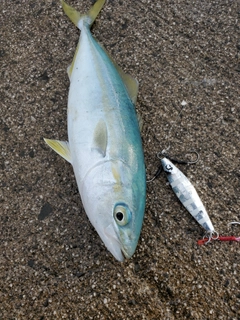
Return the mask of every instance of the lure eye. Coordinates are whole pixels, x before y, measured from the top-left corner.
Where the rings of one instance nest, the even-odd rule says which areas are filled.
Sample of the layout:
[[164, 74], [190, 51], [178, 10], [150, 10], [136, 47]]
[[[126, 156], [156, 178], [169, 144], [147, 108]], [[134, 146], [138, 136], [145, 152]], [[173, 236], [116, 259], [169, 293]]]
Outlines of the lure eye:
[[173, 169], [173, 167], [169, 164], [168, 163], [165, 167], [165, 169], [167, 172], [171, 172]]
[[129, 223], [130, 219], [130, 212], [128, 208], [124, 205], [116, 205], [114, 209], [113, 215], [116, 222], [119, 226], [124, 226]]

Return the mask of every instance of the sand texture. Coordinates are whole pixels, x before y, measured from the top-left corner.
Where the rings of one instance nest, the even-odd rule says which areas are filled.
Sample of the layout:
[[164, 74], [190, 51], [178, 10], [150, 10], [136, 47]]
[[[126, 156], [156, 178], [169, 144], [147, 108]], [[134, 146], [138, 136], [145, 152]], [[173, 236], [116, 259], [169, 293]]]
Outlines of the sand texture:
[[[79, 36], [79, 31], [64, 14], [58, 1], [42, 0], [1, 0], [0, 5], [0, 19], [1, 23], [0, 54], [1, 77], [0, 84], [1, 175], [0, 210], [0, 320], [94, 319], [209, 320], [240, 320], [240, 243], [216, 241], [205, 246], [198, 246], [197, 242], [205, 232], [184, 208], [173, 193], [164, 174], [147, 186], [146, 214], [139, 243], [133, 258], [123, 263], [117, 262], [106, 249], [84, 212], [71, 166], [56, 154], [44, 143], [43, 138], [67, 140], [67, 99], [69, 82], [66, 70], [72, 60]], [[136, 107], [143, 120], [142, 135], [148, 179], [152, 177], [160, 164], [156, 154], [169, 146], [169, 155], [184, 159], [189, 150], [196, 150], [201, 157], [196, 165], [177, 165], [192, 182], [206, 207], [215, 229], [223, 235], [240, 235], [240, 225], [228, 226], [230, 221], [240, 221], [239, 201], [240, 93], [240, 41], [239, 18], [240, 8], [238, 0], [162, 0], [108, 0], [92, 28], [94, 35], [123, 69], [139, 80], [139, 93]], [[95, 1], [68, 1], [83, 13]]]

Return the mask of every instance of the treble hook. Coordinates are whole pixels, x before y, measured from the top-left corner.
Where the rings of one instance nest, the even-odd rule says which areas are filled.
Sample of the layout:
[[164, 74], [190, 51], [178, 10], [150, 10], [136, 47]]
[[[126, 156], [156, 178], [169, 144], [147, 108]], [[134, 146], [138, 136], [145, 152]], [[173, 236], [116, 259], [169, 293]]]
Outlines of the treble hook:
[[[163, 156], [171, 161], [175, 162], [179, 164], [194, 164], [198, 162], [199, 160], [199, 153], [193, 150], [192, 150], [187, 153], [192, 153], [196, 154], [197, 157], [196, 160], [192, 161], [187, 161], [174, 159], [167, 155], [166, 150], [162, 150], [164, 151], [157, 153], [157, 157], [160, 161], [161, 160]], [[157, 171], [153, 177], [152, 179], [145, 181], [148, 183], [153, 181], [160, 175], [163, 170], [163, 169], [162, 165], [160, 165]]]
[[[230, 236], [218, 236], [218, 233], [216, 237], [212, 237], [212, 235], [208, 236], [207, 238], [206, 234], [203, 238], [203, 239], [197, 241], [198, 245], [201, 245], [206, 244], [213, 240], [226, 241], [233, 241], [240, 242], [240, 237]], [[236, 224], [240, 224], [240, 222], [234, 221], [227, 224], [229, 225]]]

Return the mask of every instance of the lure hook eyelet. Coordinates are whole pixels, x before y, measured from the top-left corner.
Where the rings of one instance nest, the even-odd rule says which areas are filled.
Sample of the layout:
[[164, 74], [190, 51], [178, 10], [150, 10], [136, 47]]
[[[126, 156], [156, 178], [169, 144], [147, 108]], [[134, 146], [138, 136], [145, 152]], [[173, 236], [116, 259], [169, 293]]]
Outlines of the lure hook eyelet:
[[206, 244], [212, 241], [213, 240], [217, 240], [219, 237], [219, 233], [214, 230], [215, 231], [210, 231], [206, 232], [202, 239], [204, 242]]
[[196, 159], [192, 161], [179, 160], [171, 157], [167, 154], [166, 150], [164, 150], [158, 153], [157, 154], [157, 158], [160, 160], [162, 160], [163, 157], [165, 157], [171, 161], [181, 164], [194, 164], [198, 162], [200, 157], [198, 152], [194, 150], [190, 150], [190, 151], [186, 153], [190, 154], [194, 154], [196, 155]]
[[193, 161], [188, 161], [187, 164], [194, 164], [198, 162], [200, 157], [199, 153], [197, 151], [193, 150], [192, 150], [188, 152], [196, 155], [196, 159]]
[[[194, 150], [191, 150], [187, 153], [193, 153], [198, 157], [193, 161], [189, 161], [179, 160], [172, 158], [167, 154], [167, 149], [166, 151], [165, 149], [160, 152], [157, 153], [157, 157], [160, 161], [165, 157], [171, 161], [181, 164], [194, 164], [198, 162], [199, 160], [199, 153]], [[154, 176], [150, 179], [145, 182], [149, 183], [153, 181], [160, 175], [163, 169], [161, 165], [160, 166]]]

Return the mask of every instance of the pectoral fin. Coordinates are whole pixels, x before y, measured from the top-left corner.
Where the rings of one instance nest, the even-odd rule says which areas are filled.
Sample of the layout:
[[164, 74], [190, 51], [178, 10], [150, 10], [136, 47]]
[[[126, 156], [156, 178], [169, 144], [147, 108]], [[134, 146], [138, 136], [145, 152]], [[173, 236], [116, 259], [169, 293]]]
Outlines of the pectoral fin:
[[106, 154], [107, 145], [108, 141], [108, 136], [107, 127], [105, 121], [101, 119], [98, 123], [94, 131], [93, 144], [92, 149], [94, 149], [101, 153], [104, 158]]
[[69, 143], [67, 141], [63, 141], [47, 139], [44, 138], [44, 141], [57, 153], [70, 163], [72, 163], [70, 150], [69, 147]]

